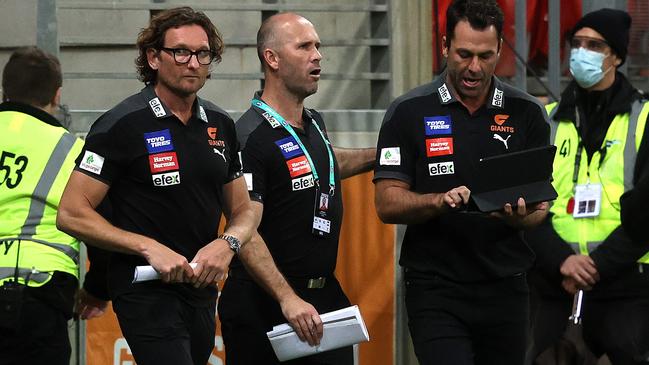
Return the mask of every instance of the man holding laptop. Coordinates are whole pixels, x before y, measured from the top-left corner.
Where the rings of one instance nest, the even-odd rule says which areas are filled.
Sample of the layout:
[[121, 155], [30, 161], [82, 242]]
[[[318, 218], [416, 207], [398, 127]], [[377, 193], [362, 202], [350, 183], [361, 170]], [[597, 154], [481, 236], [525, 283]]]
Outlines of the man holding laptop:
[[544, 202], [529, 205], [521, 198], [502, 205], [500, 211], [488, 214], [459, 211], [469, 202], [472, 187], [482, 178], [478, 172], [479, 159], [549, 145], [549, 130], [545, 110], [533, 97], [502, 82], [493, 75], [502, 45], [503, 14], [495, 1], [471, 0], [456, 0], [448, 7], [446, 35], [443, 39], [447, 68], [433, 83], [419, 87], [398, 98], [388, 109], [379, 135], [375, 175], [377, 212], [385, 223], [408, 224], [402, 247], [400, 263], [405, 269], [406, 299], [410, 330], [418, 360], [422, 364], [521, 364], [524, 360], [528, 322], [528, 290], [524, 273], [532, 266], [534, 256], [523, 240], [521, 231], [540, 223], [547, 213], [548, 204]]

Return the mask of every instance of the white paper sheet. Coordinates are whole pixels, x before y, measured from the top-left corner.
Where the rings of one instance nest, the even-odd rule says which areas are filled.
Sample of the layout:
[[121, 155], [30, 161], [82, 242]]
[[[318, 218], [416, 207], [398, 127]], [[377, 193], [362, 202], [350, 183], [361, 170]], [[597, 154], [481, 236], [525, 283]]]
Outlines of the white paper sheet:
[[[142, 282], [145, 281], [156, 280], [160, 279], [160, 275], [152, 266], [148, 265], [141, 266], [136, 266], [134, 273], [134, 277], [132, 283]], [[194, 269], [197, 264], [195, 263], [188, 264]]]

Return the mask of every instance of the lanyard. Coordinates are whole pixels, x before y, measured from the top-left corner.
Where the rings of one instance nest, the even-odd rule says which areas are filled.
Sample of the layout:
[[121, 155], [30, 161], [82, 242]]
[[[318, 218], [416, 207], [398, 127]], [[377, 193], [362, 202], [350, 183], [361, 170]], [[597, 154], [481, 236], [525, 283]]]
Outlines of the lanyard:
[[[262, 101], [255, 98], [251, 102], [252, 105], [263, 110], [272, 116], [276, 121], [280, 123], [289, 134], [295, 139], [302, 150], [308, 162], [313, 173], [315, 183], [319, 185], [319, 177], [315, 166], [310, 155], [292, 126], [278, 113], [271, 107], [266, 104]], [[334, 195], [335, 188], [334, 167], [334, 162], [333, 155], [330, 143], [327, 139], [318, 125], [310, 115], [312, 123], [319, 133], [327, 149], [329, 162], [329, 187], [330, 189], [329, 194]]]

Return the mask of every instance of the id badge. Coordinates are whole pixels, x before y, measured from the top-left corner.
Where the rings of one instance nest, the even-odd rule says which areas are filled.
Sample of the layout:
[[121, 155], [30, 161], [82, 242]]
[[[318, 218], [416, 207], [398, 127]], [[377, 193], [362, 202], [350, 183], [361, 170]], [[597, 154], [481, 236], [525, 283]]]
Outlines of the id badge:
[[601, 206], [602, 194], [602, 185], [598, 183], [596, 184], [580, 184], [575, 187], [574, 207], [573, 216], [575, 218], [580, 218], [595, 217], [599, 215]]
[[331, 196], [329, 194], [320, 192], [320, 189], [316, 189], [316, 194], [314, 208], [313, 222], [313, 226], [312, 231], [314, 235], [320, 237], [324, 237], [328, 236], [331, 230], [330, 209]]

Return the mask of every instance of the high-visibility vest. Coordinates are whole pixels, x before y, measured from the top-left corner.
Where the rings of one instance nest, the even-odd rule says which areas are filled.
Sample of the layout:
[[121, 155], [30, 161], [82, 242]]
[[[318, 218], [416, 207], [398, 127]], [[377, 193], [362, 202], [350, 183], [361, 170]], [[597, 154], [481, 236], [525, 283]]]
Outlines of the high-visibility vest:
[[[580, 146], [580, 137], [573, 121], [567, 120], [553, 121], [557, 103], [547, 104], [546, 109], [550, 115], [551, 141], [557, 148], [553, 166], [553, 185], [559, 195], [551, 207], [553, 228], [563, 240], [570, 244], [576, 252], [587, 255], [606, 239], [621, 224], [620, 213], [620, 198], [623, 193], [633, 188], [633, 177], [637, 153], [642, 139], [649, 110], [649, 102], [637, 101], [632, 104], [632, 112], [618, 115], [611, 122], [600, 150], [594, 153], [589, 163], [585, 148]], [[597, 217], [575, 218], [567, 211], [569, 200], [574, 197], [575, 185], [589, 183], [601, 183], [602, 188], [600, 213]], [[573, 177], [576, 172], [577, 151], [580, 147], [581, 155], [576, 182]], [[649, 263], [649, 252], [637, 262]], [[601, 152], [605, 148], [606, 152], [603, 161]]]
[[48, 282], [55, 271], [68, 273], [78, 278], [79, 241], [56, 228], [56, 216], [62, 192], [75, 165], [75, 160], [82, 148], [83, 142], [61, 127], [52, 126], [28, 114], [15, 111], [1, 111], [0, 116], [0, 284], [12, 279], [17, 273], [20, 283], [38, 287]]

